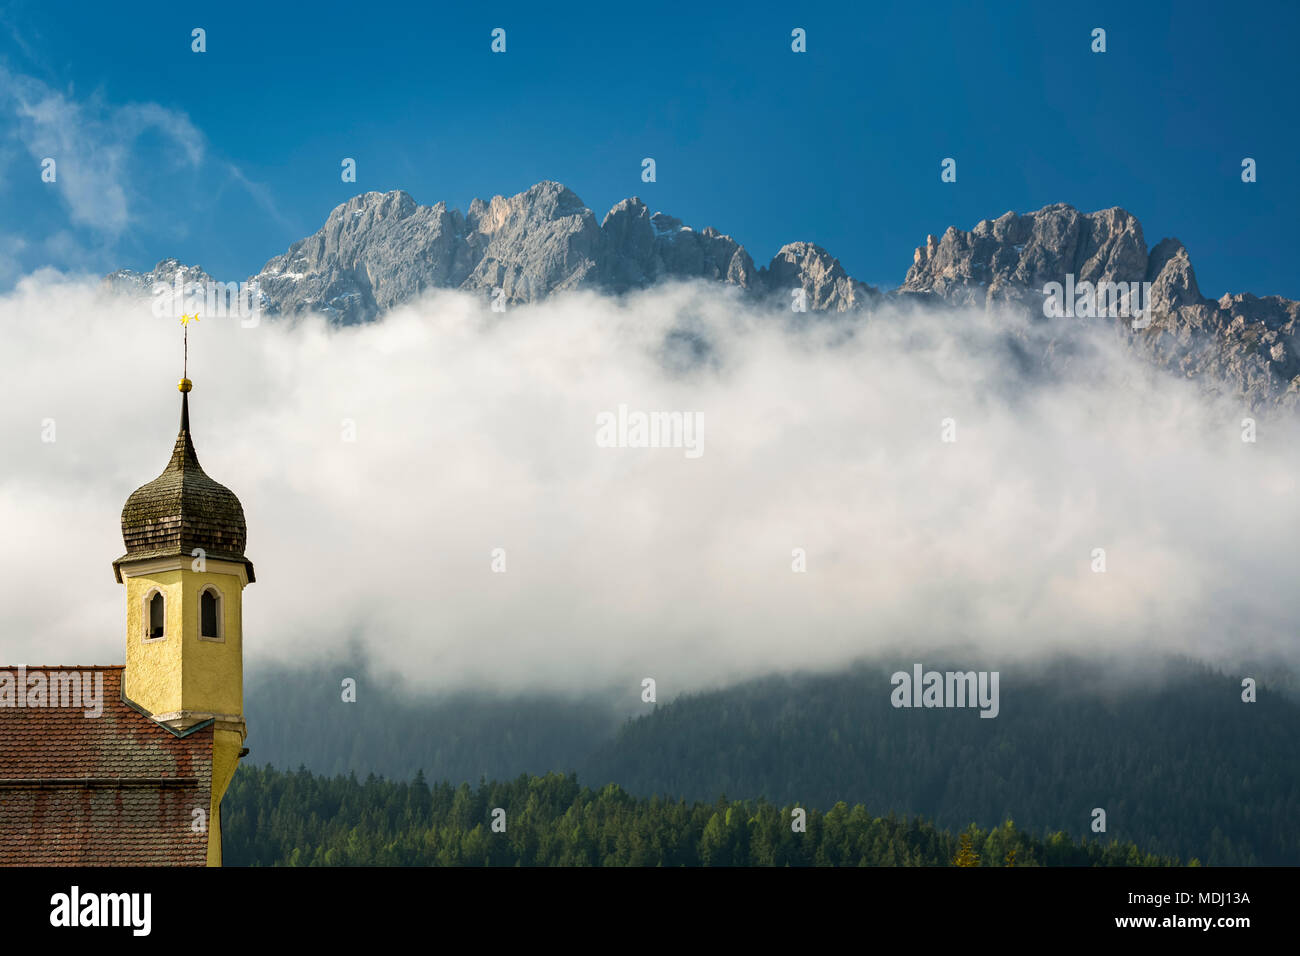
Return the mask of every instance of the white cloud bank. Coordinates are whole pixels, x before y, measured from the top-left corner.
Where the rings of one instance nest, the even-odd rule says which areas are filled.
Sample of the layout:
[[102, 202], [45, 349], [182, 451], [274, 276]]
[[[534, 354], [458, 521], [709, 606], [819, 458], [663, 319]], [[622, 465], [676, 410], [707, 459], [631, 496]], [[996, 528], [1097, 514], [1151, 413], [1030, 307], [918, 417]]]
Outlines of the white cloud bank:
[[[835, 346], [825, 324], [794, 334], [719, 288], [686, 285], [615, 300], [584, 293], [497, 315], [462, 294], [439, 293], [363, 328], [333, 329], [318, 319], [240, 329], [238, 321], [205, 317], [191, 334], [192, 424], [203, 468], [242, 498], [258, 580], [245, 594], [246, 668], [272, 658], [313, 663], [360, 639], [375, 664], [427, 687], [598, 689], [656, 677], [661, 700], [698, 686], [778, 669], [831, 666], [884, 649], [910, 664], [931, 646], [970, 643], [979, 670], [1042, 652], [1182, 651], [1221, 663], [1260, 653], [1295, 657], [1300, 590], [1296, 588], [1300, 446], [1295, 418], [1259, 419], [1257, 443], [1241, 442], [1242, 407], [1203, 399], [1192, 385], [1159, 375], [1102, 341], [1049, 384], [1024, 384], [1000, 332], [1015, 321], [978, 315], [879, 315]], [[0, 528], [0, 596], [5, 608], [0, 663], [103, 663], [123, 660], [124, 598], [109, 565], [123, 550], [117, 519], [127, 494], [162, 471], [177, 429], [180, 327], [141, 304], [102, 298], [94, 283], [42, 274], [0, 298]], [[705, 454], [692, 460], [679, 449], [598, 448], [596, 417], [625, 403], [631, 410], [700, 412]], [[668, 329], [685, 322], [716, 345], [711, 360], [689, 371], [666, 375], [660, 346]], [[793, 548], [806, 549], [807, 573], [791, 572]], [[942, 419], [956, 419], [957, 442], [941, 442]], [[506, 573], [492, 572], [492, 549], [506, 548]], [[1091, 571], [1097, 547], [1106, 549], [1106, 574]], [[54, 419], [57, 441], [41, 442], [43, 420]], [[342, 441], [345, 418], [355, 421], [356, 442]]]

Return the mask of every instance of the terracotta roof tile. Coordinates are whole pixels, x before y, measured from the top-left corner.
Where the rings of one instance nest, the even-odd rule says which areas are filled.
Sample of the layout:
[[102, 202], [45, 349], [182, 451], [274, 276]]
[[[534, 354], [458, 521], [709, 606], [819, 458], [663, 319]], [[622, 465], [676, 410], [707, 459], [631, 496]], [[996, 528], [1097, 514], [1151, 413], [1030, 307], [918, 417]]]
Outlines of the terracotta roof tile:
[[82, 707], [0, 707], [0, 865], [205, 865], [208, 834], [192, 832], [193, 810], [210, 808], [213, 732], [209, 723], [180, 737], [127, 704], [121, 697], [122, 666], [27, 667], [28, 674], [77, 671], [103, 677], [102, 715], [87, 718]]

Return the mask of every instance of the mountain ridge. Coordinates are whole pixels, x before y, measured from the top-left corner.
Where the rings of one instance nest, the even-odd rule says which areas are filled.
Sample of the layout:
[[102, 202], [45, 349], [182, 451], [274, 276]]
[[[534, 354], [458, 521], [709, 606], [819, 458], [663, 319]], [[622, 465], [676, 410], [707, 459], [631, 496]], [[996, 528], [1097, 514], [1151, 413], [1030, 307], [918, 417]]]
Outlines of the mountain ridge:
[[[964, 231], [954, 226], [916, 248], [902, 285], [886, 293], [852, 277], [829, 251], [811, 241], [788, 242], [761, 268], [740, 242], [710, 226], [698, 230], [632, 196], [615, 204], [600, 222], [576, 194], [561, 183], [546, 180], [515, 196], [473, 200], [464, 214], [442, 202], [423, 207], [403, 190], [362, 193], [333, 208], [320, 230], [296, 242], [251, 277], [264, 315], [286, 317], [317, 311], [339, 325], [365, 322], [432, 289], [458, 289], [509, 305], [530, 303], [572, 289], [595, 289], [620, 295], [664, 281], [700, 279], [735, 286], [748, 296], [793, 306], [801, 297], [807, 312], [866, 314], [887, 303], [1018, 309], [1042, 317], [1048, 284], [1146, 289], [1146, 327], [1132, 327], [1129, 317], [1082, 315], [1089, 320], [1111, 319], [1142, 357], [1175, 373], [1242, 396], [1251, 405], [1300, 406], [1300, 301], [1232, 292], [1214, 300], [1201, 294], [1187, 248], [1175, 237], [1147, 246], [1140, 221], [1119, 206], [1087, 213], [1060, 202], [1029, 213], [1009, 212]], [[167, 258], [147, 273], [119, 270], [104, 278], [116, 290], [147, 292], [157, 283], [211, 280], [202, 270]]]

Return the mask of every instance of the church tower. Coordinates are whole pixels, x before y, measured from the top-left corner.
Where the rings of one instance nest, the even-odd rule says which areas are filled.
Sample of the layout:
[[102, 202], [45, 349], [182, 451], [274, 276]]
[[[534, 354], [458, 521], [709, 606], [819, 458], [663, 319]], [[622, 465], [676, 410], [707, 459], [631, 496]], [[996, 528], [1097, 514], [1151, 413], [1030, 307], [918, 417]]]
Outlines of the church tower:
[[131, 494], [122, 510], [121, 523], [126, 553], [112, 564], [117, 580], [126, 586], [127, 608], [126, 663], [122, 687], [126, 700], [181, 736], [211, 721], [214, 734], [211, 803], [208, 815], [208, 866], [221, 865], [220, 802], [244, 752], [245, 727], [242, 692], [242, 590], [254, 580], [253, 564], [244, 556], [246, 525], [242, 506], [232, 491], [208, 477], [198, 462], [190, 430], [188, 396], [193, 384], [184, 377], [177, 386], [182, 394], [180, 427], [171, 458], [161, 475]]

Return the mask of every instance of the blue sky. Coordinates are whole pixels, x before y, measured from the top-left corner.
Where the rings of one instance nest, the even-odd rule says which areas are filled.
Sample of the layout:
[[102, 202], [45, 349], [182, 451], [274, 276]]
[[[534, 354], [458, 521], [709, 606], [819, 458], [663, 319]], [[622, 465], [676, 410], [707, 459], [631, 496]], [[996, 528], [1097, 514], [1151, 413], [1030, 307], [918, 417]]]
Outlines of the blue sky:
[[[1088, 210], [1119, 205], [1141, 218], [1149, 245], [1170, 234], [1187, 244], [1204, 294], [1244, 291], [1300, 298], [1300, 204], [1295, 52], [1300, 42], [1300, 4], [1087, 3], [695, 4], [322, 4], [178, 3], [164, 6], [14, 2], [0, 9], [0, 288], [40, 266], [102, 273], [118, 267], [144, 269], [170, 254], [224, 279], [243, 278], [321, 224], [331, 208], [359, 191], [404, 188], [423, 204], [513, 194], [544, 178], [565, 182], [601, 217], [617, 200], [633, 194], [697, 227], [712, 225], [740, 240], [762, 265], [786, 242], [804, 239], [826, 246], [858, 279], [897, 286], [926, 234], [1060, 201]], [[358, 183], [340, 182], [341, 158], [357, 159]], [[942, 158], [957, 158], [957, 183], [939, 181]], [[207, 29], [207, 53], [190, 52], [191, 28]], [[507, 29], [507, 53], [488, 50], [493, 27]], [[57, 159], [58, 182], [41, 182], [40, 159]], [[808, 53], [790, 52], [792, 28], [807, 30]], [[1090, 52], [1092, 28], [1107, 29], [1107, 53]], [[1241, 160], [1258, 162], [1258, 183], [1241, 183]], [[641, 159], [657, 160], [658, 182], [641, 182]]]

